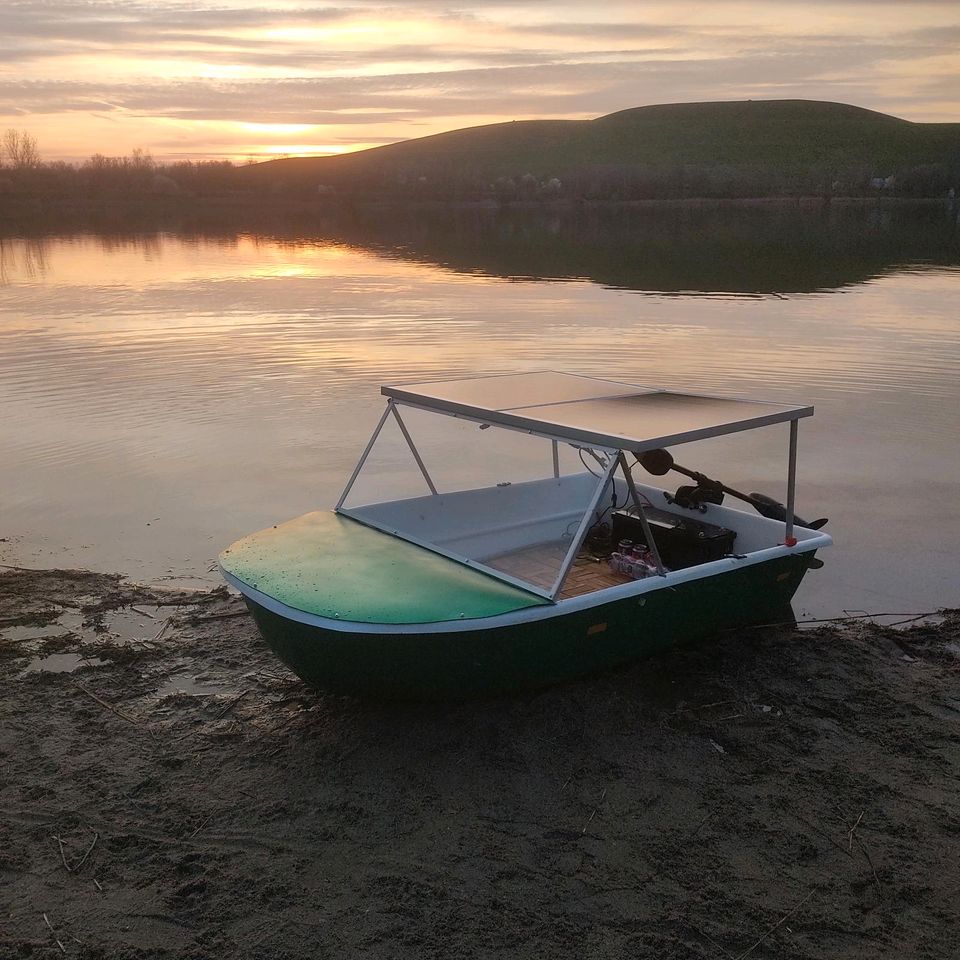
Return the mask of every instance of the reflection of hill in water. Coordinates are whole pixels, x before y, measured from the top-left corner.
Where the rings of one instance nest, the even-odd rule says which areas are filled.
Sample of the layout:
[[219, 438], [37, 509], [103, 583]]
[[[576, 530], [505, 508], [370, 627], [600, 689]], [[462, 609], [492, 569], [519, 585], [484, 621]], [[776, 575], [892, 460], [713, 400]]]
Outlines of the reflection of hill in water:
[[345, 239], [396, 256], [441, 265], [457, 271], [517, 279], [585, 279], [605, 286], [661, 293], [788, 293], [835, 289], [918, 264], [960, 265], [960, 245], [955, 223], [943, 207], [844, 206], [812, 210], [789, 206], [612, 209], [601, 211], [498, 213], [475, 212], [432, 217], [421, 214], [355, 225], [344, 233]]
[[[106, 245], [149, 244], [161, 230], [200, 241], [230, 243], [240, 234], [296, 245], [344, 243], [394, 258], [440, 266], [458, 272], [512, 279], [586, 280], [606, 286], [653, 293], [734, 294], [802, 293], [835, 289], [920, 265], [959, 266], [960, 252], [956, 214], [943, 204], [837, 204], [807, 208], [790, 202], [756, 204], [505, 209], [437, 207], [325, 211], [243, 209], [121, 215], [56, 226], [58, 237], [74, 231], [95, 234]], [[54, 229], [50, 224], [34, 223], [16, 231], [41, 246]]]

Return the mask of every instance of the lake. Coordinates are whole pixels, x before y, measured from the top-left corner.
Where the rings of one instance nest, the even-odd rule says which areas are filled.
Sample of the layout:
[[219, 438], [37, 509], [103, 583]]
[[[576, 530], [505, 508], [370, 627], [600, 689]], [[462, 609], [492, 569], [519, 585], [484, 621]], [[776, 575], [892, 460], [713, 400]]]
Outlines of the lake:
[[[149, 579], [217, 581], [213, 564], [220, 549], [246, 533], [334, 502], [381, 411], [381, 382], [551, 368], [680, 389], [815, 404], [816, 416], [801, 422], [797, 510], [809, 518], [828, 515], [836, 546], [822, 555], [827, 567], [809, 574], [793, 606], [798, 617], [838, 616], [847, 611], [914, 613], [960, 603], [960, 259], [956, 213], [943, 206], [839, 205], [755, 205], [587, 209], [306, 212], [296, 215], [174, 213], [159, 220], [117, 216], [89, 224], [13, 224], [0, 227], [0, 562], [33, 566], [84, 566]], [[674, 449], [677, 461], [738, 487], [784, 498], [787, 429], [783, 426]]]

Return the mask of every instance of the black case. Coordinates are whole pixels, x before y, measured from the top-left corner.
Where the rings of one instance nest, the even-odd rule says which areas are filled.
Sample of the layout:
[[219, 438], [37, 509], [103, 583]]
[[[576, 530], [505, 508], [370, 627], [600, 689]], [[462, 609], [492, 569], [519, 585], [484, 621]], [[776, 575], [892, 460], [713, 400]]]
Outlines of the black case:
[[[647, 507], [644, 512], [649, 524], [664, 565], [671, 569], [680, 569], [716, 560], [731, 553], [736, 535], [735, 531], [695, 519], [677, 515], [657, 508]], [[637, 517], [622, 511], [615, 511], [612, 517], [613, 548], [623, 539], [646, 544], [646, 538], [641, 524]]]

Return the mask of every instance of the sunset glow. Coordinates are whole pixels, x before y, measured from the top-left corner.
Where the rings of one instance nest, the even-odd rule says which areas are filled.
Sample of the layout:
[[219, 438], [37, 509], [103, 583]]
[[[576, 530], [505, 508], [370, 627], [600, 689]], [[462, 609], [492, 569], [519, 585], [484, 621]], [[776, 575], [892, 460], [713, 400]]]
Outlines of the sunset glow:
[[346, 0], [333, 6], [309, 1], [255, 4], [249, 0], [189, 3], [184, 0], [56, 0], [50, 3], [12, 0], [4, 5], [4, 46], [0, 58], [0, 129], [17, 128], [36, 136], [43, 159], [81, 160], [96, 151], [117, 155], [142, 147], [161, 160], [341, 153], [471, 125], [530, 118], [588, 118], [643, 104], [706, 100], [802, 98], [848, 102], [918, 121], [960, 121], [960, 9], [953, 3], [836, 2], [787, 0], [704, 3], [611, 1], [591, 8], [567, 2], [412, 3], [408, 0]]

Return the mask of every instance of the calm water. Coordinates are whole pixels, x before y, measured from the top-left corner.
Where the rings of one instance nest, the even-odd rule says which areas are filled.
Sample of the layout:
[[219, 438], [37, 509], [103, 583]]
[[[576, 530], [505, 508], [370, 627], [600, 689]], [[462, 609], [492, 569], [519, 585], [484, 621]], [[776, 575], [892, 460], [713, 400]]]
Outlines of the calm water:
[[[184, 222], [61, 233], [8, 227], [0, 250], [0, 561], [30, 565], [84, 565], [148, 579], [186, 575], [208, 579], [217, 551], [244, 533], [334, 502], [381, 409], [381, 381], [555, 368], [687, 389], [816, 404], [816, 417], [801, 423], [798, 510], [808, 517], [828, 515], [837, 546], [823, 555], [827, 568], [810, 574], [794, 605], [798, 616], [835, 615], [844, 610], [917, 612], [960, 603], [960, 262], [955, 223], [941, 207], [914, 214], [874, 208], [830, 211], [768, 210], [496, 215], [490, 212], [267, 224]], [[714, 473], [733, 486], [783, 496], [787, 434], [785, 426], [673, 450], [680, 463]]]

